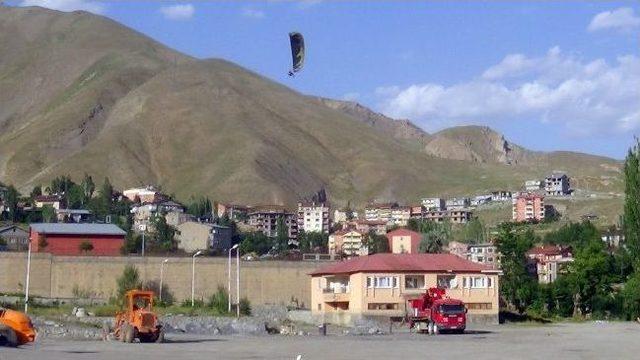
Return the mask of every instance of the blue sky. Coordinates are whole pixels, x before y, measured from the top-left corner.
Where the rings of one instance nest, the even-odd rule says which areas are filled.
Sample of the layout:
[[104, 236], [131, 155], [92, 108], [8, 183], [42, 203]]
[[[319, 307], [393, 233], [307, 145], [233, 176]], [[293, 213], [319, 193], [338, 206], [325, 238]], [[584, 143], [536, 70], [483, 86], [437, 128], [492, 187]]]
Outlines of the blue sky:
[[[574, 150], [622, 158], [640, 130], [640, 7], [638, 2], [382, 2], [280, 1], [258, 2], [160, 1], [15, 0], [7, 3], [14, 5], [40, 5], [67, 11], [82, 9], [108, 16], [182, 52], [201, 58], [215, 57], [228, 59], [306, 94], [354, 100], [393, 117], [410, 119], [431, 133], [450, 126], [469, 124], [487, 125], [505, 134], [508, 139], [535, 150]], [[301, 73], [293, 79], [286, 75], [290, 62], [287, 33], [293, 30], [303, 32], [307, 45], [307, 61]]]

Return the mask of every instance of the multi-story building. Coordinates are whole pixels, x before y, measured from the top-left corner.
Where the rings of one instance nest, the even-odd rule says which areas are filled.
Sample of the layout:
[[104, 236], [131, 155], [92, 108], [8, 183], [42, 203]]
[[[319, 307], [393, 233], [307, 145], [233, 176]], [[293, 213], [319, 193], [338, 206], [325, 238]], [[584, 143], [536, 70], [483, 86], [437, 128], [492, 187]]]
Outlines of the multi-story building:
[[471, 206], [471, 202], [470, 198], [466, 197], [462, 197], [464, 198], [451, 198], [446, 200], [445, 202], [445, 206], [447, 210], [465, 209]]
[[391, 224], [392, 218], [392, 210], [398, 207], [398, 203], [385, 203], [383, 204], [369, 204], [365, 209], [365, 220], [370, 221], [384, 221]]
[[353, 229], [347, 229], [345, 230], [340, 230], [330, 235], [328, 241], [328, 250], [330, 255], [343, 255], [348, 257], [353, 256], [363, 256], [368, 255], [368, 249], [365, 243], [366, 234]]
[[265, 206], [256, 206], [248, 213], [248, 224], [257, 231], [259, 231], [272, 238], [277, 236], [277, 225], [279, 219], [283, 219], [284, 224], [287, 228], [290, 241], [296, 241], [298, 230], [297, 215], [289, 212], [282, 206], [278, 205], [267, 205]]
[[437, 211], [446, 209], [445, 208], [445, 200], [442, 198], [425, 198], [421, 199], [422, 206], [426, 208], [426, 210], [433, 210]]
[[458, 210], [432, 211], [427, 211], [423, 213], [423, 219], [436, 222], [443, 222], [446, 220], [450, 221], [451, 223], [462, 224], [469, 222], [473, 216], [473, 212], [468, 209], [460, 209]]
[[329, 213], [330, 209], [328, 205], [324, 203], [298, 203], [297, 220], [298, 231], [303, 230], [308, 233], [309, 232], [329, 233], [331, 224]]
[[513, 195], [511, 191], [497, 190], [499, 191], [493, 191], [491, 194], [491, 201], [496, 202], [507, 201], [511, 201], [512, 199], [512, 195]]
[[519, 193], [512, 201], [512, 219], [517, 222], [536, 221], [544, 220], [546, 213], [544, 202], [544, 196], [532, 193]]
[[230, 219], [238, 222], [242, 222], [246, 221], [250, 207], [245, 205], [233, 204], [217, 203], [215, 206], [215, 212], [217, 217], [220, 218], [226, 216]]
[[406, 315], [407, 301], [423, 295], [428, 288], [435, 287], [446, 289], [447, 296], [464, 301], [467, 307], [469, 320], [498, 323], [499, 303], [499, 270], [463, 259], [450, 254], [390, 254], [386, 253], [359, 257], [325, 266], [311, 273], [311, 304], [312, 314], [322, 318], [328, 323], [351, 324], [365, 317], [402, 317]]
[[411, 207], [407, 206], [399, 206], [392, 209], [391, 214], [391, 225], [401, 226], [399, 227], [407, 226], [409, 220], [411, 216]]
[[524, 184], [525, 191], [530, 192], [535, 192], [540, 190], [544, 188], [544, 182], [539, 180], [527, 180], [529, 181], [525, 181], [525, 186]]
[[449, 253], [465, 259], [469, 258], [468, 257], [468, 250], [469, 244], [456, 241], [450, 241], [447, 245], [446, 249]]
[[[153, 221], [155, 216], [163, 216], [167, 219], [166, 215], [174, 213], [184, 213], [184, 206], [174, 201], [162, 199], [161, 201], [150, 203], [144, 203], [133, 205], [130, 211], [133, 215], [133, 230], [137, 232], [151, 232], [154, 230]], [[172, 220], [177, 216], [171, 215]]]
[[544, 187], [546, 195], [551, 196], [563, 196], [571, 194], [570, 180], [566, 174], [562, 173], [555, 173], [550, 175], [545, 178], [545, 187]]
[[355, 227], [356, 230], [365, 234], [367, 234], [371, 231], [378, 235], [382, 235], [386, 234], [387, 222], [385, 221], [377, 221], [361, 220], [357, 220], [352, 223], [347, 225]]
[[531, 274], [537, 275], [539, 283], [543, 283], [547, 284], [553, 282], [557, 279], [558, 274], [563, 272], [567, 263], [573, 262], [572, 247], [565, 247], [558, 245], [546, 245], [544, 246], [536, 247], [531, 249], [526, 253], [529, 260], [528, 269]]
[[481, 244], [469, 244], [467, 252], [468, 253], [467, 258], [468, 260], [494, 268], [498, 268], [499, 260], [497, 246], [493, 244], [489, 243], [485, 243]]
[[471, 206], [478, 206], [489, 203], [492, 201], [492, 196], [490, 195], [478, 195], [471, 199]]
[[333, 218], [333, 222], [338, 224], [347, 222], [358, 218], [358, 212], [350, 209], [335, 209], [334, 212]]

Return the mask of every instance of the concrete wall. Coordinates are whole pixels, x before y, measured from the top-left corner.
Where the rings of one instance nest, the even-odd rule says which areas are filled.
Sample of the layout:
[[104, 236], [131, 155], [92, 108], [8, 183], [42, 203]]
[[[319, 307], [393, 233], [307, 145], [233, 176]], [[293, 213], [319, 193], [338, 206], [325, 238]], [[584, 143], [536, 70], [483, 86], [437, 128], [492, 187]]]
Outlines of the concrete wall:
[[[161, 261], [165, 258], [153, 257], [66, 257], [40, 253], [32, 255], [32, 260], [30, 293], [35, 296], [62, 298], [72, 298], [74, 286], [84, 292], [88, 292], [99, 298], [108, 298], [116, 293], [116, 281], [127, 264], [136, 265], [143, 281], [159, 281]], [[266, 261], [260, 262], [240, 261], [240, 287], [241, 297], [246, 297], [254, 304], [289, 304], [292, 298], [297, 299], [300, 304], [308, 308], [311, 300], [310, 278], [307, 274], [325, 263], [277, 261]], [[205, 299], [214, 292], [219, 284], [227, 288], [227, 258], [201, 258], [196, 259], [196, 279], [195, 293], [197, 299]], [[26, 253], [0, 253], [0, 293], [24, 292], [27, 258]], [[179, 301], [190, 298], [191, 290], [191, 258], [170, 258], [169, 263], [165, 265], [164, 282]], [[235, 294], [235, 259], [232, 261], [232, 294]]]

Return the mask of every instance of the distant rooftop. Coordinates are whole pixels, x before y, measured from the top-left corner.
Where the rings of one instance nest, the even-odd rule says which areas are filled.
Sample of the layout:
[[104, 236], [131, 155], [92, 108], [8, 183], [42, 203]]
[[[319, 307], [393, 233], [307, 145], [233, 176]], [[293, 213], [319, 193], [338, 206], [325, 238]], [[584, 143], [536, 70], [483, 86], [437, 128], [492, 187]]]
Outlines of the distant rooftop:
[[82, 223], [74, 224], [76, 223], [34, 223], [29, 226], [35, 232], [47, 234], [70, 234], [103, 235], [126, 235], [126, 232], [113, 224]]

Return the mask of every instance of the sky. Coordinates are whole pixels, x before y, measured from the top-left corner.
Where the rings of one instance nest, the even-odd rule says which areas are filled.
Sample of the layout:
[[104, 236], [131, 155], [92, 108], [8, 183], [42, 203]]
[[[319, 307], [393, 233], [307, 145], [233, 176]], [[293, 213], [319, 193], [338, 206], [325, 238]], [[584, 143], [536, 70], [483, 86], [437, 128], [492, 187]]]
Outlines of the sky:
[[[456, 2], [343, 2], [317, 0], [295, 1], [274, 0], [261, 2], [174, 1], [12, 0], [4, 3], [20, 6], [37, 5], [65, 11], [84, 10], [107, 16], [184, 53], [200, 58], [225, 58], [306, 94], [356, 101], [388, 116], [409, 119], [430, 133], [456, 125], [487, 125], [504, 134], [507, 139], [534, 150], [574, 150], [622, 159], [640, 132], [640, 2], [523, 2], [484, 2], [478, 1]], [[305, 67], [295, 78], [286, 75], [291, 65], [288, 35], [291, 30], [304, 34], [307, 51]]]

